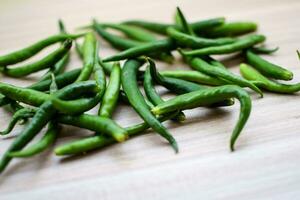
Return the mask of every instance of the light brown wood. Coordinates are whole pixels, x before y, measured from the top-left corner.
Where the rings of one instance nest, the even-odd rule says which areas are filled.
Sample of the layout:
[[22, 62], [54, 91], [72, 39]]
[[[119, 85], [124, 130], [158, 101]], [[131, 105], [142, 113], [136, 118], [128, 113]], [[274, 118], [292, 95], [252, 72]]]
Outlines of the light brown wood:
[[[181, 153], [175, 155], [171, 148], [158, 136], [152, 132], [146, 135], [131, 139], [127, 142], [113, 146], [81, 156], [72, 158], [56, 157], [50, 150], [30, 159], [15, 159], [0, 177], [0, 199], [100, 199], [104, 200], [121, 199], [196, 199], [299, 199], [300, 163], [300, 112], [299, 95], [283, 95], [266, 93], [263, 100], [253, 93], [253, 112], [237, 143], [236, 152], [230, 154], [228, 145], [230, 135], [237, 118], [239, 106], [237, 102], [233, 107], [218, 109], [196, 109], [186, 112], [187, 119], [183, 124], [165, 123], [178, 141]], [[226, 16], [229, 21], [240, 20], [250, 20], [259, 23], [259, 32], [265, 34], [268, 39], [266, 43], [268, 47], [280, 46], [280, 51], [267, 58], [292, 70], [296, 76], [294, 82], [300, 81], [300, 63], [295, 53], [296, 49], [300, 49], [300, 2], [296, 0], [281, 1], [277, 0], [255, 1], [251, 0], [235, 1], [212, 0], [208, 1], [142, 1], [134, 0], [129, 2], [117, 0], [101, 1], [62, 1], [58, 0], [46, 1], [31, 0], [23, 1], [2, 0], [0, 7], [0, 54], [23, 47], [39, 39], [57, 32], [56, 22], [59, 17], [65, 21], [68, 30], [74, 30], [75, 27], [86, 24], [94, 17], [102, 21], [118, 21], [135, 18], [171, 22], [175, 8], [178, 4], [186, 14], [189, 20], [194, 20], [220, 16]], [[115, 119], [122, 125], [132, 124], [141, 120], [129, 107], [121, 106], [115, 114]], [[65, 127], [56, 145], [91, 134], [87, 131], [71, 127]], [[38, 74], [22, 80], [1, 77], [1, 81], [24, 86], [37, 79]], [[10, 112], [1, 108], [0, 113], [0, 128], [4, 129], [10, 118]], [[2, 154], [12, 141], [12, 137], [0, 137], [0, 151]], [[104, 57], [113, 53], [109, 45], [101, 40], [101, 55]], [[162, 63], [158, 64], [161, 69], [171, 69], [182, 68], [183, 63], [178, 62], [171, 66]], [[225, 61], [234, 72], [238, 72], [239, 59]], [[69, 68], [81, 66], [79, 59], [74, 54]], [[13, 131], [13, 135], [17, 135], [21, 130], [21, 126]]]

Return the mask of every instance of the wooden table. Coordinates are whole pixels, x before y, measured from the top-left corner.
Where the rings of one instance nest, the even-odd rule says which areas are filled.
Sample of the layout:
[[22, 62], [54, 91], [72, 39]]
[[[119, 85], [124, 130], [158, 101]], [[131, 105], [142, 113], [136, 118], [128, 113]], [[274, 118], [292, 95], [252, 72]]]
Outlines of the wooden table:
[[[237, 144], [237, 151], [230, 154], [228, 145], [230, 134], [237, 119], [239, 107], [238, 103], [232, 107], [219, 109], [196, 109], [186, 112], [187, 120], [181, 125], [171, 122], [166, 124], [180, 145], [180, 153], [175, 155], [171, 148], [158, 136], [152, 132], [143, 136], [132, 139], [125, 143], [113, 146], [81, 156], [69, 158], [56, 157], [50, 150], [32, 158], [13, 161], [7, 169], [0, 177], [0, 199], [106, 199], [149, 199], [153, 200], [164, 199], [273, 199], [300, 199], [300, 193], [300, 134], [300, 101], [298, 95], [283, 95], [267, 93], [262, 100], [255, 94], [251, 94], [253, 99], [253, 109], [252, 114]], [[32, 0], [22, 1], [2, 0], [0, 8], [0, 54], [23, 47], [39, 39], [57, 32], [56, 20], [61, 17], [65, 22], [68, 30], [74, 30], [75, 27], [86, 24], [94, 17], [102, 21], [118, 21], [134, 18], [171, 22], [177, 4], [181, 7], [191, 21], [225, 15], [229, 21], [240, 20], [251, 20], [260, 24], [259, 31], [267, 36], [267, 47], [280, 46], [280, 51], [267, 58], [292, 70], [295, 75], [295, 82], [300, 81], [300, 63], [295, 53], [296, 49], [300, 49], [300, 2], [296, 0], [281, 1], [277, 0], [269, 0], [255, 1], [251, 0], [235, 1], [212, 0], [208, 1], [141, 1], [135, 0], [128, 2], [118, 0], [100, 1], [63, 1], [59, 0], [45, 1]], [[132, 124], [142, 120], [129, 108], [121, 105], [113, 117], [122, 125]], [[72, 127], [65, 127], [56, 145], [86, 136], [93, 133]], [[37, 79], [40, 74], [20, 80], [1, 77], [1, 81], [24, 86]], [[0, 128], [4, 129], [12, 114], [1, 107], [0, 113], [1, 117]], [[238, 72], [239, 59], [228, 59], [223, 62], [232, 68], [232, 72]], [[101, 41], [101, 55], [104, 57], [114, 52], [107, 43]], [[171, 66], [159, 62], [160, 69], [180, 69], [184, 65], [179, 61]], [[12, 141], [11, 137], [1, 137], [0, 153], [7, 148]], [[74, 52], [69, 68], [81, 66], [81, 62]], [[16, 135], [22, 130], [20, 126], [12, 132]]]

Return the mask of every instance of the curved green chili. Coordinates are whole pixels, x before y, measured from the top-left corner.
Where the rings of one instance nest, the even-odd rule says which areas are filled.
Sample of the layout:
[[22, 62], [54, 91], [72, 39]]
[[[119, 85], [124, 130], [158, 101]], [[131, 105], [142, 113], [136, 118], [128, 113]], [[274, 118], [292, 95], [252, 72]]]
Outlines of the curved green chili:
[[205, 48], [188, 51], [182, 51], [182, 54], [186, 56], [195, 56], [208, 55], [212, 55], [227, 54], [237, 52], [251, 47], [257, 44], [265, 41], [265, 36], [261, 35], [250, 35], [240, 39], [233, 43], [220, 46], [207, 47]]
[[206, 47], [211, 46], [218, 46], [228, 44], [230, 44], [236, 41], [236, 39], [230, 38], [225, 38], [211, 39], [189, 35], [181, 32], [172, 27], [171, 27], [167, 29], [167, 31], [168, 35], [176, 41], [176, 43], [183, 47], [198, 48]]
[[1, 56], [0, 57], [0, 66], [5, 66], [18, 63], [19, 62], [23, 61], [33, 56], [46, 47], [55, 43], [64, 41], [70, 39], [75, 39], [79, 37], [83, 36], [83, 34], [72, 35], [68, 34], [57, 34], [59, 35], [54, 35], [47, 38], [39, 41], [30, 46], [14, 52]]
[[283, 93], [288, 93], [286, 94], [294, 93], [300, 91], [300, 83], [292, 84], [284, 84], [270, 80], [262, 74], [253, 68], [248, 65], [244, 64], [241, 64], [240, 67], [240, 71], [243, 77], [244, 77], [249, 80], [254, 82], [255, 85], [259, 87], [272, 92]]
[[279, 50], [279, 47], [272, 48], [268, 49], [270, 48], [260, 47], [253, 47], [252, 46], [251, 51], [258, 54], [270, 54], [274, 53]]
[[114, 64], [110, 77], [109, 83], [105, 92], [98, 112], [100, 116], [110, 118], [112, 115], [114, 109], [115, 109], [117, 101], [118, 101], [119, 94], [121, 82], [121, 73], [120, 62], [119, 64], [118, 62]]
[[192, 27], [189, 25], [183, 13], [179, 7], [176, 7], [176, 9], [177, 21], [179, 26], [182, 31], [183, 32], [189, 35], [195, 36], [195, 34]]
[[30, 157], [42, 152], [55, 142], [59, 132], [59, 128], [58, 127], [55, 123], [51, 122], [50, 122], [48, 126], [48, 128], [44, 136], [36, 143], [32, 145], [25, 149], [18, 151], [13, 151], [8, 154], [11, 157], [20, 157], [18, 158]]
[[[195, 91], [200, 90], [207, 88], [208, 87], [204, 86], [191, 82], [175, 78], [170, 78], [162, 76], [157, 71], [154, 65], [153, 64], [150, 68], [151, 76], [152, 76], [154, 81], [163, 86], [171, 91], [175, 92], [177, 94], [183, 94]], [[226, 100], [219, 102], [218, 103], [209, 105], [209, 107], [229, 106], [230, 106], [234, 104], [234, 101], [231, 99], [226, 99]]]
[[95, 116], [87, 114], [82, 114], [77, 116], [73, 116], [63, 115], [58, 117], [57, 121], [61, 123], [77, 126], [82, 128], [86, 128], [93, 131], [100, 133], [106, 134], [113, 137], [116, 141], [121, 142], [126, 140], [128, 136], [127, 131], [112, 120], [108, 118], [99, 116]]
[[87, 33], [85, 36], [85, 37], [82, 49], [83, 55], [83, 68], [80, 74], [76, 80], [76, 82], [78, 82], [88, 80], [93, 70], [94, 65], [96, 61], [95, 58], [96, 47], [97, 41], [93, 33]]
[[241, 105], [240, 108], [240, 112], [239, 119], [233, 131], [230, 142], [230, 148], [233, 152], [234, 148], [234, 145], [249, 116], [251, 111], [251, 100], [247, 92], [238, 86], [232, 85], [226, 85], [222, 86], [200, 90], [178, 96], [164, 102], [153, 108], [152, 111], [153, 113], [158, 115], [174, 111], [180, 109], [182, 110], [187, 109], [191, 109], [196, 107], [210, 104], [214, 102], [218, 102], [225, 99], [234, 97], [238, 99]]
[[32, 73], [51, 67], [56, 63], [62, 58], [63, 58], [70, 49], [72, 45], [72, 40], [66, 40], [59, 48], [40, 60], [37, 61], [33, 63], [22, 66], [19, 66], [11, 68], [3, 67], [2, 69], [0, 66], [0, 71], [6, 75], [13, 77], [21, 77], [26, 76]]
[[246, 53], [247, 62], [256, 69], [264, 75], [271, 78], [283, 80], [292, 80], [293, 78], [293, 73], [290, 71], [279, 66], [269, 62], [258, 55], [257, 55], [250, 50], [247, 50]]
[[261, 97], [263, 97], [263, 94], [259, 88], [254, 85], [254, 84], [243, 78], [232, 73], [226, 69], [225, 69], [211, 65], [204, 61], [203, 59], [199, 58], [193, 58], [189, 60], [188, 61], [188, 62], [192, 68], [199, 71], [218, 78], [223, 78], [221, 79], [227, 80], [242, 87], [248, 87], [259, 94], [260, 94]]
[[142, 63], [143, 62], [136, 60], [132, 59], [126, 61], [123, 67], [121, 76], [122, 84], [123, 89], [130, 103], [135, 110], [153, 129], [154, 130], [166, 139], [172, 146], [176, 153], [177, 151], [178, 153], [178, 148], [177, 143], [173, 136], [169, 134], [167, 130], [153, 115], [148, 108], [143, 96], [139, 90], [137, 80], [137, 72], [139, 67], [141, 67]]

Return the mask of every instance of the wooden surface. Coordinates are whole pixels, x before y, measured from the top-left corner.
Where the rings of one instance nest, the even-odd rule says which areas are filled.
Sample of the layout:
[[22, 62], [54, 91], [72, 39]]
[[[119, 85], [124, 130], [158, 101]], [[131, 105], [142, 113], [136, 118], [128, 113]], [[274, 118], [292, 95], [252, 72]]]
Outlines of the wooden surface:
[[[134, 138], [122, 144], [116, 145], [78, 157], [68, 158], [56, 157], [50, 150], [30, 159], [14, 160], [0, 177], [0, 199], [112, 199], [149, 199], [153, 200], [164, 199], [273, 199], [300, 199], [300, 193], [300, 113], [300, 95], [282, 95], [266, 93], [264, 99], [259, 99], [256, 94], [251, 94], [253, 99], [253, 112], [237, 143], [237, 151], [230, 154], [228, 145], [231, 132], [237, 119], [239, 106], [237, 102], [233, 107], [212, 110], [202, 108], [186, 111], [187, 119], [181, 126], [172, 122], [166, 124], [179, 143], [180, 153], [176, 156], [171, 148], [158, 136], [152, 132], [146, 135]], [[45, 1], [32, 0], [20, 1], [2, 0], [0, 4], [0, 54], [17, 49], [56, 32], [56, 20], [61, 17], [66, 23], [68, 30], [74, 30], [75, 26], [85, 25], [94, 17], [103, 21], [118, 21], [134, 18], [171, 22], [176, 5], [180, 5], [190, 21], [220, 16], [226, 16], [228, 20], [252, 20], [260, 24], [259, 32], [268, 36], [267, 45], [271, 47], [280, 46], [280, 51], [267, 58], [292, 70], [295, 75], [295, 82], [300, 80], [300, 63], [296, 56], [295, 50], [300, 48], [300, 2], [296, 0], [281, 1], [277, 0], [259, 0], [225, 1], [218, 0], [202, 1], [187, 0], [183, 1], [142, 1], [134, 0], [129, 2], [120, 0], [98, 1], [63, 1], [59, 0]], [[123, 106], [118, 108], [114, 117], [121, 125], [129, 125], [141, 120], [130, 108]], [[65, 127], [56, 145], [92, 134], [92, 133], [72, 127]], [[30, 84], [39, 74], [22, 80], [18, 80], [1, 77], [1, 81], [24, 86]], [[4, 128], [12, 115], [1, 107], [0, 114], [0, 129]], [[234, 72], [238, 72], [239, 59], [226, 59], [225, 62]], [[4, 151], [12, 141], [12, 137], [1, 137], [0, 153]], [[101, 41], [101, 56], [111, 55], [114, 51], [110, 49], [109, 45]], [[158, 64], [161, 69], [174, 69], [186, 67], [179, 61], [174, 65]], [[69, 68], [81, 66], [80, 60], [74, 54]], [[20, 126], [12, 132], [14, 136], [22, 130]]]

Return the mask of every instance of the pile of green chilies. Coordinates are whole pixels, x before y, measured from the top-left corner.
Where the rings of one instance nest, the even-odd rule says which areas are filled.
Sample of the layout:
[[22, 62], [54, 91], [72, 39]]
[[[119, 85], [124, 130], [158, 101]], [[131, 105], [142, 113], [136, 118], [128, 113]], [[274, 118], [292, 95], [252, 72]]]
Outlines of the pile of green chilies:
[[[240, 112], [239, 117], [230, 139], [230, 148], [233, 152], [235, 143], [249, 117], [251, 110], [251, 101], [248, 88], [263, 97], [263, 90], [278, 93], [294, 93], [300, 91], [300, 83], [294, 84], [284, 84], [276, 80], [288, 81], [293, 79], [293, 73], [289, 70], [265, 60], [260, 54], [273, 54], [279, 48], [269, 49], [261, 46], [266, 39], [265, 35], [255, 34], [249, 34], [256, 31], [257, 25], [252, 22], [225, 22], [225, 18], [215, 18], [189, 23], [180, 9], [177, 7], [174, 23], [167, 24], [138, 20], [127, 21], [120, 23], [104, 23], [94, 20], [89, 26], [80, 27], [87, 32], [79, 34], [71, 34], [66, 31], [63, 21], [59, 20], [59, 33], [39, 41], [25, 48], [0, 56], [0, 72], [4, 75], [17, 78], [21, 78], [42, 70], [49, 69], [39, 81], [25, 88], [0, 82], [0, 106], [9, 106], [13, 114], [11, 120], [5, 129], [0, 134], [5, 135], [9, 134], [18, 122], [24, 125], [24, 129], [13, 140], [12, 144], [2, 155], [0, 162], [0, 174], [13, 158], [31, 157], [42, 152], [53, 145], [59, 136], [60, 124], [70, 125], [90, 130], [96, 133], [92, 136], [55, 147], [55, 154], [59, 156], [80, 154], [112, 144], [124, 141], [134, 136], [143, 134], [147, 128], [151, 128], [168, 142], [175, 151], [179, 151], [178, 143], [162, 122], [172, 120], [176, 122], [183, 122], [186, 117], [183, 111], [201, 106], [212, 108], [234, 105], [234, 98], [240, 102]], [[131, 106], [145, 122], [127, 127], [123, 127], [113, 120], [113, 112], [120, 101]], [[232, 73], [219, 61], [213, 58], [214, 55], [223, 55], [237, 53], [245, 60], [240, 65], [241, 76]], [[172, 64], [174, 60], [172, 52], [178, 51], [186, 64], [190, 66], [192, 70], [174, 70], [158, 71], [154, 60], [158, 60]], [[99, 44], [96, 34], [121, 52], [103, 59], [99, 57]], [[65, 73], [70, 57], [70, 50], [74, 43], [76, 51], [82, 60], [82, 68], [74, 69]], [[20, 63], [31, 58], [49, 46], [60, 43], [58, 48], [44, 57], [28, 64]], [[161, 85], [177, 96], [165, 101], [156, 90], [155, 85]], [[42, 138], [32, 144], [28, 145], [41, 131], [46, 126], [47, 128]], [[99, 105], [98, 116], [85, 113]], [[111, 29], [121, 32], [122, 36], [111, 33]], [[83, 38], [83, 43], [79, 44], [78, 38]], [[141, 85], [144, 89], [144, 96], [140, 89]], [[140, 69], [146, 64], [145, 70]]]

